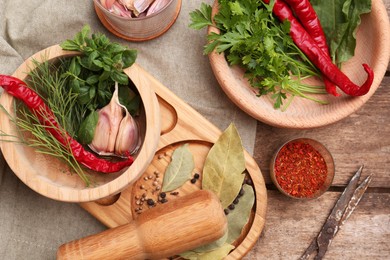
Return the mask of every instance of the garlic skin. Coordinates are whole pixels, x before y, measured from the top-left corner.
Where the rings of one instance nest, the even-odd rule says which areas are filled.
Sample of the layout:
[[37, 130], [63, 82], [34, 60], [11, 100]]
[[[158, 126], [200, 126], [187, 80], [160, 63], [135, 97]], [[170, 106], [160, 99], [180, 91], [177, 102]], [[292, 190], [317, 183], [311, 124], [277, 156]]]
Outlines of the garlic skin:
[[118, 94], [118, 84], [116, 81], [115, 85], [115, 89], [110, 103], [101, 109], [98, 113], [98, 122], [96, 126], [93, 139], [89, 147], [95, 152], [100, 155], [108, 155], [125, 156], [136, 152], [140, 144], [140, 137], [137, 123], [136, 122], [127, 110], [126, 107], [120, 104]]
[[146, 16], [148, 16], [161, 10], [166, 6], [167, 6], [170, 1], [171, 0], [155, 0], [149, 7], [147, 11]]
[[136, 122], [130, 114], [126, 111], [126, 115], [121, 121], [115, 145], [115, 154], [120, 155], [124, 155], [127, 153], [133, 154], [134, 153], [139, 149], [140, 143], [140, 137], [138, 129], [138, 126]]

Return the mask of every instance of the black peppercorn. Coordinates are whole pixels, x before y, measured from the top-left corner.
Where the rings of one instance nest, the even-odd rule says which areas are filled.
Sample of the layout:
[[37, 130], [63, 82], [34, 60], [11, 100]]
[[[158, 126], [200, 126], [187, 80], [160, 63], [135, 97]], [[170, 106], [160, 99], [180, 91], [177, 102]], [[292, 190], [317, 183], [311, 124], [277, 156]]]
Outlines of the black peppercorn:
[[243, 188], [241, 188], [239, 192], [238, 197], [239, 197], [243, 196], [245, 192]]
[[194, 176], [195, 179], [199, 179], [200, 175], [197, 173], [195, 173]]
[[166, 193], [164, 192], [162, 192], [158, 195], [162, 198], [165, 198], [166, 197]]
[[153, 199], [149, 199], [148, 198], [147, 203], [149, 206], [153, 206], [155, 203]]
[[225, 216], [226, 215], [230, 214], [229, 213], [229, 210], [228, 209], [224, 209]]
[[228, 206], [229, 210], [234, 210], [235, 209], [235, 205], [233, 204], [232, 204]]
[[191, 178], [191, 183], [194, 184], [195, 184], [197, 180], [198, 179], [194, 178], [192, 180]]

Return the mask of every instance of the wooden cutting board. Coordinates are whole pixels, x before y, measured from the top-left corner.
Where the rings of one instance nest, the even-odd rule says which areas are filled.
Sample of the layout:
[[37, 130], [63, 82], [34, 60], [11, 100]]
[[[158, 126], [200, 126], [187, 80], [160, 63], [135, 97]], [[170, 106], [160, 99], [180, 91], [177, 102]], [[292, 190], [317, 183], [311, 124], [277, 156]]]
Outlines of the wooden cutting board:
[[[161, 122], [161, 134], [156, 152], [151, 163], [142, 176], [133, 184], [115, 196], [95, 202], [80, 203], [82, 207], [109, 228], [120, 226], [134, 220], [148, 208], [145, 198], [150, 198], [155, 201], [157, 206], [162, 206], [157, 202], [160, 187], [165, 169], [170, 161], [172, 153], [177, 147], [186, 143], [194, 156], [195, 166], [195, 172], [201, 175], [205, 158], [209, 150], [220, 136], [221, 131], [179, 98], [138, 65], [135, 64], [125, 71], [134, 83], [152, 86], [156, 94], [160, 106]], [[251, 156], [245, 151], [246, 168], [254, 187], [256, 198], [253, 213], [240, 238], [235, 241], [235, 248], [226, 259], [241, 259], [254, 245], [258, 239], [264, 227], [267, 202], [267, 197], [265, 183], [259, 167]], [[195, 183], [187, 182], [173, 194], [167, 193], [167, 201], [191, 193], [200, 189], [200, 179]]]

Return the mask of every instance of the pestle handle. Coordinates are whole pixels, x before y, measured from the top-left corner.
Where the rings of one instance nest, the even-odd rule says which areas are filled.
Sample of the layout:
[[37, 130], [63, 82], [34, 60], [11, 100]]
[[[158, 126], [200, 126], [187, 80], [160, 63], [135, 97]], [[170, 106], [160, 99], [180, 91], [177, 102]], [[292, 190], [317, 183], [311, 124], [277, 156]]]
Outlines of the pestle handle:
[[223, 236], [226, 231], [227, 225], [227, 221], [224, 212], [217, 196], [212, 192], [203, 190], [199, 190], [191, 194], [168, 202], [151, 209], [141, 214], [138, 219], [127, 224], [114, 228], [106, 230], [100, 233], [77, 240], [61, 245], [57, 253], [57, 259], [159, 259], [175, 255], [180, 253], [209, 243]]

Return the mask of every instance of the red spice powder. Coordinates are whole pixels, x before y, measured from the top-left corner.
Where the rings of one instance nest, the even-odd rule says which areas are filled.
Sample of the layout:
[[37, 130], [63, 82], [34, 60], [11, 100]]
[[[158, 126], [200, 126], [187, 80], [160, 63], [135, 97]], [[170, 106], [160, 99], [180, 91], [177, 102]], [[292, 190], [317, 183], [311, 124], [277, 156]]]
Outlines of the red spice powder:
[[274, 169], [276, 179], [281, 188], [289, 194], [295, 197], [312, 197], [316, 191], [318, 191], [323, 185], [327, 177], [327, 168], [326, 163], [323, 157], [314, 147], [307, 143], [301, 142], [291, 142], [282, 147], [276, 158]]

